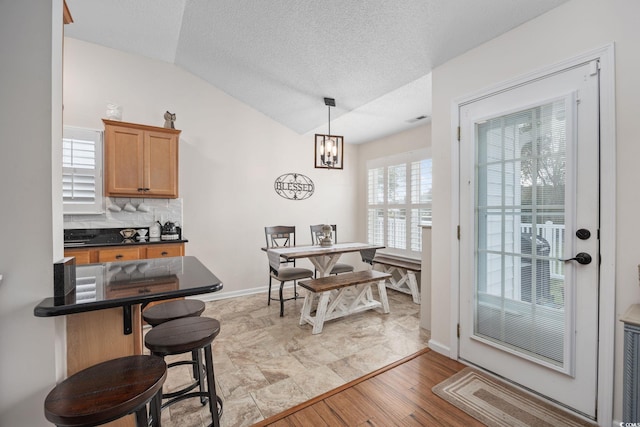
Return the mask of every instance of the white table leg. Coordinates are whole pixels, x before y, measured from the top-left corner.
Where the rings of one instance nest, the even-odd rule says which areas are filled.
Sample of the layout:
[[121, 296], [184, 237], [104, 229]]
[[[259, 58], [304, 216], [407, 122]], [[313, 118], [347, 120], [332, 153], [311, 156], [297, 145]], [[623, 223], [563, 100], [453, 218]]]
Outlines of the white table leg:
[[336, 254], [324, 255], [309, 257], [310, 262], [314, 265], [318, 273], [318, 277], [325, 277], [330, 274], [331, 271], [337, 262], [341, 255], [340, 252]]

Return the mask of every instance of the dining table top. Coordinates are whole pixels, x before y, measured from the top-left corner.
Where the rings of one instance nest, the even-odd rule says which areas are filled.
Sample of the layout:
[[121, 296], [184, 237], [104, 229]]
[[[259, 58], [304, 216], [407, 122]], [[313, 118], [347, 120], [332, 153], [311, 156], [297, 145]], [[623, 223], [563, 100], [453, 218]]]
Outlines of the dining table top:
[[330, 246], [312, 245], [298, 245], [285, 247], [261, 248], [265, 251], [269, 250], [278, 253], [281, 257], [289, 259], [306, 258], [329, 255], [360, 251], [365, 250], [376, 250], [386, 248], [382, 245], [375, 245], [366, 243], [352, 242], [347, 242], [343, 243], [336, 243]]

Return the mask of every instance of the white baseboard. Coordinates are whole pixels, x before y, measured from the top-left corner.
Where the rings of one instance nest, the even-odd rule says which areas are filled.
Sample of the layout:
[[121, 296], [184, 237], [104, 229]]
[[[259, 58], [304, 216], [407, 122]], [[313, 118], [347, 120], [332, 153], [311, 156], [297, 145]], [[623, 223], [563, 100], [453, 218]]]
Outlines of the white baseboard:
[[430, 339], [428, 343], [428, 345], [430, 349], [447, 357], [450, 358], [450, 351], [451, 351], [449, 347], [437, 342], [432, 339]]
[[[198, 299], [204, 301], [213, 301], [244, 296], [256, 294], [261, 293], [266, 293], [268, 290], [268, 286], [263, 286], [259, 287], [241, 290], [237, 291], [230, 291], [226, 292], [224, 291], [205, 294], [187, 297], [193, 299]], [[280, 283], [274, 283], [271, 291], [277, 291]], [[290, 284], [284, 286], [284, 290], [285, 289], [293, 287], [293, 283]]]

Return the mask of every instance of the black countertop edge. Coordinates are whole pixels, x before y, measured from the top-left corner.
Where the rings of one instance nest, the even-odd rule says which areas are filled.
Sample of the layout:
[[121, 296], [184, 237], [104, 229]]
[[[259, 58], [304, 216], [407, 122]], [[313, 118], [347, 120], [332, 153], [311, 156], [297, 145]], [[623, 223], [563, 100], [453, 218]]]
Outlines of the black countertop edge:
[[195, 289], [176, 290], [162, 293], [158, 293], [100, 301], [81, 303], [76, 303], [69, 305], [55, 305], [53, 297], [46, 298], [34, 308], [34, 315], [37, 317], [49, 317], [87, 312], [105, 309], [129, 306], [139, 304], [144, 304], [155, 301], [159, 301], [174, 298], [198, 295], [220, 291], [223, 287], [223, 283], [217, 283]]
[[102, 247], [125, 246], [148, 245], [163, 244], [187, 243], [188, 239], [176, 239], [174, 240], [160, 240], [148, 241], [150, 240], [142, 241], [123, 242], [107, 243], [96, 243], [74, 244], [64, 244], [64, 249], [76, 249], [89, 248]]

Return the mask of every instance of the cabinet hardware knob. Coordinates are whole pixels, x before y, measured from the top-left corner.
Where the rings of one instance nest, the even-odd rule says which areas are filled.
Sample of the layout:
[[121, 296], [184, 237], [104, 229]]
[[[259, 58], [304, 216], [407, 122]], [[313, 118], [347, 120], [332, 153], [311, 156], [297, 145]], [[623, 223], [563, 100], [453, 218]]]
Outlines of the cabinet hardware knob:
[[163, 256], [169, 255], [168, 254], [168, 252], [164, 251], [160, 254]]
[[115, 259], [122, 259], [123, 257], [123, 255], [119, 254], [115, 256]]

